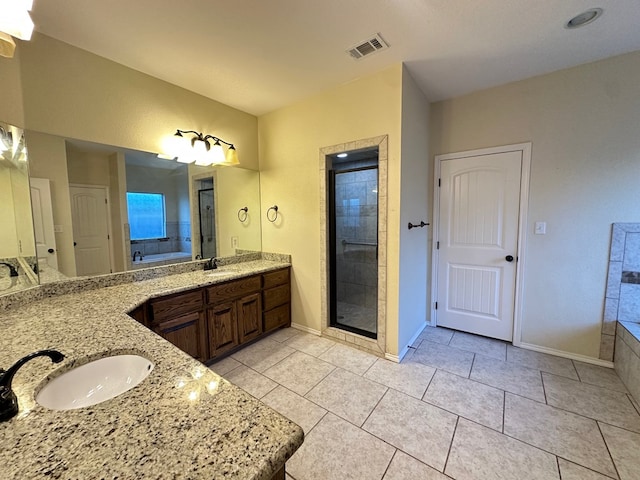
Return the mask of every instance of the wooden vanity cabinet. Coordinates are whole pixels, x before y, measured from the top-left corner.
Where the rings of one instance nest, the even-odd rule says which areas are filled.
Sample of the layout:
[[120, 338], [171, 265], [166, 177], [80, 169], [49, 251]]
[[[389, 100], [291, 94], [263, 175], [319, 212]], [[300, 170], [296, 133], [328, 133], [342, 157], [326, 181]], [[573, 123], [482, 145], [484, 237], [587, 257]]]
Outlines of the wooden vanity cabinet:
[[290, 301], [290, 267], [282, 269], [153, 299], [131, 311], [129, 315], [199, 361], [206, 362], [216, 357], [230, 352], [274, 329], [291, 324]]
[[263, 274], [263, 331], [268, 332], [277, 328], [291, 325], [290, 300], [290, 268], [288, 267], [283, 269]]
[[210, 338], [209, 337], [210, 359], [262, 335], [262, 326], [261, 317], [262, 311], [260, 290], [261, 286], [260, 275], [249, 277], [206, 287], [207, 310]]
[[209, 357], [209, 351], [207, 337], [206, 317], [204, 311], [203, 293], [201, 289], [171, 295], [151, 300], [147, 311], [149, 326], [152, 330], [179, 348], [200, 361], [207, 361]]

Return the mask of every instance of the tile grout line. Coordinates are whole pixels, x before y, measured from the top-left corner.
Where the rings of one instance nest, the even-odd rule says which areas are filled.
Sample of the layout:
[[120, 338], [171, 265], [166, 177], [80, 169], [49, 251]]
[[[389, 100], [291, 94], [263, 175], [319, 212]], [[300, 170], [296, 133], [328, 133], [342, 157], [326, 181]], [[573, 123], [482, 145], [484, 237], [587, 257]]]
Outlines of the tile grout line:
[[396, 449], [393, 454], [389, 462], [384, 471], [380, 480], [383, 480], [387, 473], [393, 461], [396, 456], [399, 450], [396, 446]]
[[543, 391], [543, 395], [545, 400], [544, 403], [549, 406], [546, 390], [544, 379], [544, 377], [542, 371], [540, 371], [540, 378]]
[[603, 442], [605, 446], [610, 459], [616, 473], [619, 479], [621, 478], [620, 473], [616, 464], [611, 454], [611, 452], [608, 444], [605, 438], [600, 425], [600, 422], [596, 421], [597, 427], [600, 434]]
[[[363, 430], [366, 431], [363, 427], [373, 413], [387, 394], [391, 388], [390, 387], [386, 387], [386, 389], [382, 396], [380, 398], [376, 403], [376, 404], [369, 413], [365, 419], [362, 423], [363, 424], [357, 427]], [[370, 433], [372, 432], [367, 432]]]
[[506, 391], [503, 391], [503, 409], [502, 422], [502, 426], [501, 433], [504, 434], [505, 434], [505, 429], [506, 417]]
[[446, 469], [451, 452], [453, 444], [457, 430], [459, 424], [460, 416], [458, 416], [456, 420], [456, 422], [451, 439], [447, 454], [442, 471], [443, 475], [446, 470]]

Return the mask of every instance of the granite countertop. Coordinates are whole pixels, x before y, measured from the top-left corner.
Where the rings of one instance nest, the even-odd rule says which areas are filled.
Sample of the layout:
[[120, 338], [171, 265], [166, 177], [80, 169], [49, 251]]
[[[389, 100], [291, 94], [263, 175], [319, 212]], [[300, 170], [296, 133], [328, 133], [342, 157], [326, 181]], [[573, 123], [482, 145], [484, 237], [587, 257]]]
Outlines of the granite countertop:
[[[258, 260], [221, 267], [218, 271], [232, 271], [229, 275], [208, 276], [201, 270], [51, 297], [0, 311], [0, 365], [5, 369], [29, 352], [50, 348], [59, 350], [67, 356], [61, 364], [52, 364], [48, 358], [37, 358], [26, 364], [15, 376], [12, 386], [21, 404], [19, 416], [0, 424], [0, 462], [3, 479], [127, 479], [131, 478], [176, 479], [270, 479], [303, 442], [303, 433], [300, 427], [220, 377], [125, 314], [151, 298], [280, 268], [289, 264], [265, 260]], [[136, 353], [154, 362], [155, 368], [141, 384], [113, 399], [94, 406], [69, 411], [53, 411], [38, 405], [34, 398], [48, 378], [97, 358], [119, 353]], [[197, 399], [190, 400], [193, 391]]]

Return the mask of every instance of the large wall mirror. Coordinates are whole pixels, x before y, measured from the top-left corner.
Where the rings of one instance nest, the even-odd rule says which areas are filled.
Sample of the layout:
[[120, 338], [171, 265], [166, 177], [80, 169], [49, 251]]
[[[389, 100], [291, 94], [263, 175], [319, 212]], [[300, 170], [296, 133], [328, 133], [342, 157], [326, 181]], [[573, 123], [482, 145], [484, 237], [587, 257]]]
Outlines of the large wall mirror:
[[[80, 276], [96, 275], [188, 261], [193, 259], [234, 255], [238, 250], [261, 251], [259, 172], [237, 167], [201, 167], [158, 158], [155, 154], [35, 132], [27, 131], [25, 136], [29, 146], [29, 168], [32, 205], [35, 222], [35, 234], [29, 225], [32, 245], [31, 262], [36, 258], [40, 284]], [[22, 218], [17, 202], [1, 202], [2, 217]], [[29, 186], [25, 163], [22, 176], [27, 189], [25, 205], [30, 217]]]
[[31, 209], [27, 162], [27, 151], [23, 132], [20, 128], [0, 122], [0, 295], [9, 293], [35, 285], [38, 281], [37, 277], [36, 256]]

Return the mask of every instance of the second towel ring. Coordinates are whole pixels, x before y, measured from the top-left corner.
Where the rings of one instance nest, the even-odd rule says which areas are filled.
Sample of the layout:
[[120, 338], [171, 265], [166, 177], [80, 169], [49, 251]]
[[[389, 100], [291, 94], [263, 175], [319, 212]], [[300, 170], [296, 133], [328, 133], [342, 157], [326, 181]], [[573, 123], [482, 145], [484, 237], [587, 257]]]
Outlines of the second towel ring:
[[[273, 206], [268, 208], [266, 212], [267, 219], [272, 223], [275, 222], [278, 216], [278, 207], [279, 206], [275, 205]], [[270, 211], [271, 211], [275, 212], [270, 216]]]
[[248, 207], [245, 206], [245, 207], [239, 209], [238, 214], [237, 212], [238, 220], [243, 223], [247, 220], [248, 214]]

